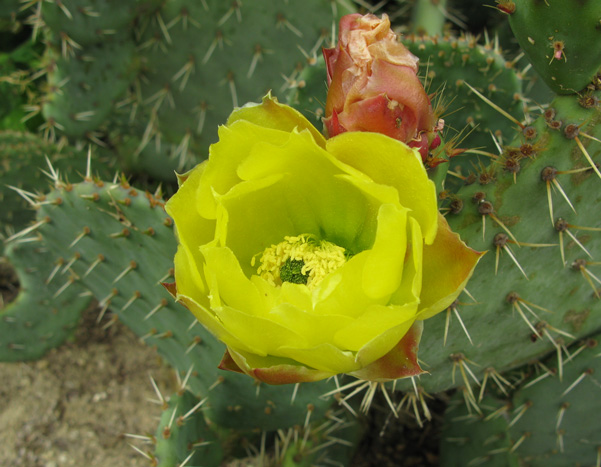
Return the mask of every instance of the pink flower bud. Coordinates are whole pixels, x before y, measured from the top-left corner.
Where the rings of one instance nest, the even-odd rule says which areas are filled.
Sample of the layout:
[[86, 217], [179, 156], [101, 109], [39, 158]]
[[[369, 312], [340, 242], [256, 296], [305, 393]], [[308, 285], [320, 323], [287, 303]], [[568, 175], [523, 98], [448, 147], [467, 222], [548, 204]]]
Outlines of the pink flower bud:
[[343, 17], [340, 22], [338, 46], [334, 48], [322, 50], [326, 61], [329, 88], [324, 122], [330, 137], [348, 131], [365, 131], [382, 133], [418, 149], [425, 161], [429, 150], [441, 142], [435, 133], [441, 129], [433, 112], [429, 97], [417, 76], [418, 60], [408, 49], [397, 40], [397, 36], [390, 28], [390, 22], [386, 14], [380, 19], [373, 15], [350, 14]]

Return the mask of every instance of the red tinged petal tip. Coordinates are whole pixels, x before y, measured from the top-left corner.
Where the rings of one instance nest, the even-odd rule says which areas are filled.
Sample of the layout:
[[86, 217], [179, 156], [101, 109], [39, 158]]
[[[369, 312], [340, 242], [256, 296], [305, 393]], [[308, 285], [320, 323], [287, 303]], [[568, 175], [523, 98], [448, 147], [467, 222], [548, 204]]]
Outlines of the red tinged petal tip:
[[394, 348], [384, 356], [358, 371], [351, 373], [354, 376], [360, 379], [378, 382], [384, 382], [402, 378], [416, 376], [425, 373], [419, 365], [417, 355], [420, 341], [423, 329], [423, 321], [416, 321], [409, 330]]
[[173, 298], [177, 298], [177, 291], [176, 284], [175, 282], [171, 283], [163, 282], [161, 284], [170, 294]]
[[254, 368], [250, 365], [246, 357], [240, 352], [228, 348], [225, 353], [219, 366], [220, 369], [247, 374], [257, 380], [268, 384], [275, 385], [291, 384], [307, 382], [312, 382], [322, 380], [334, 375], [333, 373], [326, 372], [314, 369], [298, 364], [279, 363], [269, 366]]
[[274, 385], [291, 384], [318, 381], [334, 375], [302, 366], [292, 365], [278, 365], [273, 367], [256, 369], [252, 370], [250, 374], [260, 381]]
[[233, 359], [227, 348], [218, 367], [219, 369], [224, 370], [240, 373], [245, 373], [237, 364]]

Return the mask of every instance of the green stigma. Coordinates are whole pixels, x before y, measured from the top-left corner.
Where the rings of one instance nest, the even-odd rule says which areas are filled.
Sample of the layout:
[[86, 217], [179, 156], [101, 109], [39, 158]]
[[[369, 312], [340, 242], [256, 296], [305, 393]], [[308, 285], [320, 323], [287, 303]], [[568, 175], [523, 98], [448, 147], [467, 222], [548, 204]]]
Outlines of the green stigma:
[[280, 280], [283, 282], [288, 282], [298, 284], [304, 284], [306, 285], [309, 278], [309, 274], [303, 274], [302, 269], [305, 265], [304, 261], [300, 260], [295, 260], [288, 258], [285, 262], [280, 269]]

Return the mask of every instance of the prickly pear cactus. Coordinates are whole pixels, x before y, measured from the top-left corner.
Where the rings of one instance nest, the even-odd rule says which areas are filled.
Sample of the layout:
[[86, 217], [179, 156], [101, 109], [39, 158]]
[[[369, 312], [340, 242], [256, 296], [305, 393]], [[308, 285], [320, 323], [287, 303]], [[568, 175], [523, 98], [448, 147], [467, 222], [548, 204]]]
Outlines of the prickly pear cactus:
[[32, 104], [41, 109], [46, 122], [46, 131], [49, 136], [65, 135], [71, 138], [81, 138], [106, 146], [106, 142], [100, 140], [105, 136], [101, 126], [106, 123], [119, 104], [140, 68], [139, 57], [136, 51], [133, 24], [148, 10], [158, 5], [156, 1], [130, 0], [116, 5], [112, 2], [91, 0], [83, 2], [63, 1], [42, 2], [33, 15], [33, 23], [42, 28], [41, 34], [45, 36], [47, 46], [40, 68], [35, 77], [46, 76], [45, 95], [35, 98]]
[[312, 123], [318, 128], [322, 127], [322, 119], [324, 112], [327, 94], [326, 67], [323, 55], [321, 55], [314, 60], [310, 60], [294, 80], [290, 84], [290, 88], [287, 95], [287, 103], [298, 110]]
[[485, 397], [478, 401], [478, 411], [465, 402], [464, 395], [465, 389], [456, 392], [446, 409], [442, 434], [440, 462], [441, 467], [462, 467], [468, 465], [486, 464], [492, 467], [519, 467], [518, 455], [511, 450], [512, 444], [507, 428], [510, 403], [490, 396]]
[[[454, 39], [443, 25], [445, 2], [415, 1], [415, 28], [431, 23], [433, 38], [407, 36], [405, 43], [421, 60], [420, 72], [446, 125], [446, 142], [435, 156], [448, 157], [457, 147], [469, 150], [431, 173], [440, 194], [440, 207], [452, 228], [474, 249], [487, 251], [461, 297], [444, 313], [426, 322], [419, 358], [427, 374], [391, 385], [332, 381], [298, 386], [268, 387], [241, 375], [215, 369], [224, 348], [159, 285], [170, 278], [176, 241], [160, 194], [133, 187], [125, 178], [110, 183], [105, 161], [94, 158], [100, 177], [87, 170], [81, 151], [45, 144], [32, 135], [0, 133], [2, 228], [10, 238], [5, 253], [19, 272], [23, 294], [0, 314], [0, 359], [35, 358], [70, 335], [82, 306], [93, 296], [100, 302], [100, 312], [125, 323], [175, 368], [182, 389], [167, 400], [159, 397], [164, 409], [156, 435], [144, 439], [152, 443], [142, 448], [153, 465], [217, 465], [234, 456], [258, 465], [347, 465], [361, 434], [360, 424], [342, 411], [356, 412], [352, 397], [367, 388], [363, 409], [381, 388], [394, 415], [406, 406], [419, 418], [420, 406], [426, 416], [428, 395], [449, 389], [456, 392], [447, 411], [441, 451], [441, 465], [595, 465], [601, 459], [597, 403], [601, 314], [601, 225], [598, 213], [601, 200], [601, 95], [598, 2], [498, 0], [531, 64], [559, 96], [549, 103], [523, 97], [529, 67], [521, 60], [504, 58], [495, 38], [480, 45], [468, 36]], [[8, 125], [40, 126], [39, 133], [62, 144], [68, 139], [81, 149], [93, 141], [131, 174], [174, 182], [173, 169], [182, 169], [202, 160], [233, 107], [258, 99], [270, 89], [275, 95], [284, 93], [319, 129], [327, 82], [319, 52], [331, 35], [332, 23], [351, 9], [344, 0], [249, 2], [127, 0], [114, 5], [108, 0], [54, 0], [24, 4], [37, 41], [28, 50], [46, 49], [41, 58], [29, 54], [31, 84], [13, 96], [0, 91], [12, 108], [28, 94], [29, 106], [0, 115]], [[231, 447], [246, 444], [252, 447], [247, 455]], [[42, 170], [53, 177], [51, 191]], [[15, 1], [6, 4], [14, 17]], [[36, 220], [26, 204], [37, 208]]]
[[[1, 131], [0, 136], [0, 200], [2, 204], [0, 215], [0, 233], [5, 239], [0, 246], [4, 256], [2, 260], [16, 271], [20, 284], [17, 299], [1, 310], [0, 343], [0, 360], [8, 361], [29, 360], [40, 358], [48, 350], [59, 345], [72, 335], [82, 312], [90, 303], [92, 297], [81, 285], [73, 284], [76, 278], [68, 274], [69, 261], [51, 254], [35, 232], [40, 223], [34, 223], [36, 200], [52, 183], [48, 175], [55, 177], [62, 176], [68, 179], [86, 172], [87, 164], [85, 153], [68, 146], [62, 147], [49, 143], [37, 135], [23, 132]], [[61, 283], [53, 279], [62, 273], [67, 282]], [[109, 173], [101, 164], [100, 171], [104, 174]]]
[[189, 166], [189, 162], [205, 158], [208, 145], [217, 139], [217, 126], [225, 122], [232, 109], [248, 101], [255, 101], [271, 89], [277, 95], [285, 90], [298, 73], [297, 68], [306, 60], [302, 53], [312, 56], [328, 36], [332, 22], [347, 10], [336, 2], [314, 0], [309, 3], [296, 1], [278, 5], [275, 9], [273, 2], [227, 3], [217, 1], [199, 2], [180, 1], [168, 3], [151, 18], [140, 39], [143, 69], [137, 83], [141, 98], [132, 102], [141, 109], [138, 117], [146, 122], [134, 154], [139, 154], [148, 146], [160, 141], [173, 144], [175, 150], [169, 155], [178, 171]]
[[54, 46], [59, 45], [66, 56], [77, 50], [83, 50], [90, 45], [98, 45], [121, 36], [124, 31], [128, 31], [130, 37], [133, 32], [132, 28], [134, 24], [142, 15], [159, 7], [161, 2], [157, 0], [130, 0], [116, 3], [110, 0], [85, 0], [81, 1], [67, 0], [52, 0], [41, 3], [39, 12], [34, 13], [34, 19], [41, 21]]
[[124, 94], [136, 71], [135, 45], [121, 34], [111, 40], [98, 44], [88, 45], [84, 51], [74, 51], [74, 57], [49, 48], [46, 52], [43, 62], [48, 70], [47, 84], [50, 90], [43, 105], [43, 115], [48, 124], [49, 131], [57, 131], [72, 138], [87, 138], [91, 140], [100, 137], [93, 133], [107, 120], [117, 104], [117, 100]]
[[526, 463], [542, 465], [559, 466], [578, 462], [582, 465], [594, 465], [601, 457], [599, 433], [599, 421], [596, 415], [601, 409], [598, 396], [601, 391], [598, 375], [601, 370], [601, 360], [598, 343], [601, 336], [597, 334], [578, 343], [570, 348], [564, 364], [560, 367], [555, 358], [548, 359], [539, 366], [539, 372], [532, 374], [514, 394], [509, 432], [512, 440], [512, 448]]

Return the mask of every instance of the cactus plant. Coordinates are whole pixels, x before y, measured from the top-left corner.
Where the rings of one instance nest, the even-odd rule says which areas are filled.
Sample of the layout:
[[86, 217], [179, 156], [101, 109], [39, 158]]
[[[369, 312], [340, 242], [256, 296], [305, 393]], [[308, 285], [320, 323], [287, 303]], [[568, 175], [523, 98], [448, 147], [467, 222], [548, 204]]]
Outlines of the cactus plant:
[[[0, 161], [3, 169], [0, 178], [0, 197], [3, 207], [0, 217], [1, 234], [8, 238], [2, 243], [3, 262], [15, 271], [20, 283], [18, 297], [1, 311], [3, 321], [0, 360], [7, 361], [29, 360], [39, 358], [48, 350], [59, 345], [69, 337], [77, 325], [81, 313], [91, 302], [91, 295], [78, 284], [68, 287], [75, 279], [67, 275], [67, 282], [55, 280], [60, 270], [64, 273], [69, 269], [69, 261], [52, 255], [36, 234], [34, 199], [51, 184], [48, 174], [66, 179], [86, 173], [87, 162], [84, 153], [68, 146], [62, 148], [49, 143], [39, 136], [27, 132], [1, 131], [0, 136]], [[110, 172], [101, 164], [99, 172], [105, 175]]]

